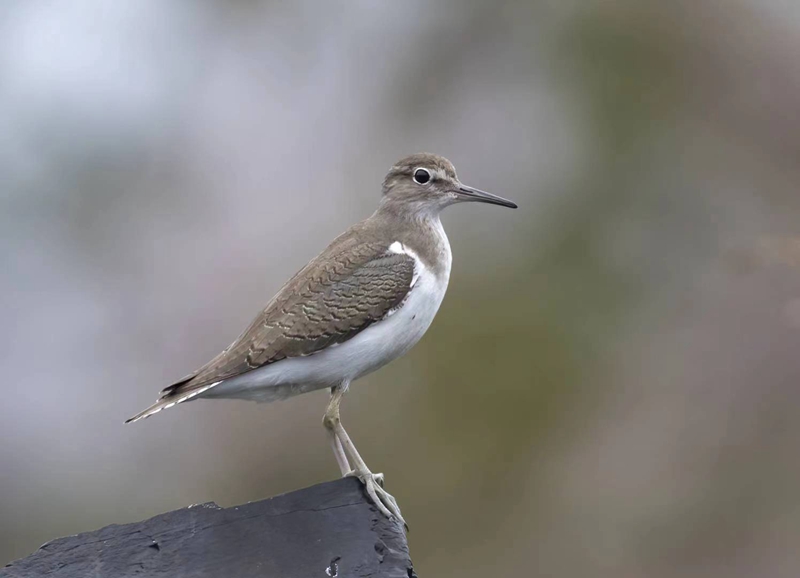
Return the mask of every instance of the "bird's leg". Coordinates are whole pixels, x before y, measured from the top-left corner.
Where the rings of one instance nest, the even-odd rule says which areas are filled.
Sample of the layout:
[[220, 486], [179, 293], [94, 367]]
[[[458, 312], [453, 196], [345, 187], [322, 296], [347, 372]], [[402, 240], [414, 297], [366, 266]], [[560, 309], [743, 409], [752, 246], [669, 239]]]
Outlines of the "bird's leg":
[[397, 519], [406, 527], [406, 523], [401, 514], [399, 506], [394, 497], [383, 488], [384, 477], [381, 473], [373, 474], [361, 457], [343, 426], [339, 422], [335, 431], [342, 444], [344, 450], [350, 457], [356, 468], [346, 475], [358, 477], [364, 485], [369, 496], [381, 512], [388, 517]]
[[348, 475], [351, 470], [350, 464], [344, 451], [340, 440], [335, 433], [334, 423], [339, 421], [339, 408], [340, 398], [336, 399], [334, 393], [337, 388], [331, 388], [331, 399], [324, 415], [323, 420], [323, 424], [329, 436], [331, 443], [334, 455], [343, 477]]
[[383, 474], [373, 474], [369, 469], [342, 425], [339, 413], [340, 403], [346, 387], [333, 387], [331, 399], [323, 421], [327, 431], [332, 431], [335, 439], [340, 445], [344, 453], [348, 457], [355, 467], [344, 475], [357, 477], [364, 485], [367, 493], [371, 500], [382, 513], [389, 518], [394, 518], [406, 525], [405, 521], [401, 515], [399, 506], [393, 496], [383, 489]]

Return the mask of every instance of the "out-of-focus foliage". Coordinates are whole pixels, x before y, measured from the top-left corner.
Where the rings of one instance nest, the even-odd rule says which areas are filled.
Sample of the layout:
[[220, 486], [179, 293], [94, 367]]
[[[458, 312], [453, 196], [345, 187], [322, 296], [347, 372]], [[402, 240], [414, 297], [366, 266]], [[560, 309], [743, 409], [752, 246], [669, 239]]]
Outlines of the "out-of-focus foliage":
[[383, 471], [411, 526], [410, 544], [420, 576], [797, 576], [800, 571], [799, 445], [800, 365], [800, 115], [800, 9], [790, 2], [606, 2], [419, 2], [337, 5], [320, 2], [50, 2], [8, 0], [0, 12], [0, 293], [3, 394], [0, 423], [0, 562], [24, 555], [49, 538], [141, 518], [202, 501], [235, 504], [330, 479], [337, 471], [320, 425], [324, 391], [270, 406], [230, 402], [188, 404], [131, 427], [121, 421], [152, 401], [158, 389], [222, 350], [287, 278], [344, 228], [373, 211], [383, 175], [395, 159], [422, 149], [443, 154], [455, 162], [462, 180], [518, 201], [518, 212], [483, 206], [454, 207], [444, 217], [455, 255], [449, 294], [430, 332], [411, 354], [353, 385], [342, 415], [372, 469]]

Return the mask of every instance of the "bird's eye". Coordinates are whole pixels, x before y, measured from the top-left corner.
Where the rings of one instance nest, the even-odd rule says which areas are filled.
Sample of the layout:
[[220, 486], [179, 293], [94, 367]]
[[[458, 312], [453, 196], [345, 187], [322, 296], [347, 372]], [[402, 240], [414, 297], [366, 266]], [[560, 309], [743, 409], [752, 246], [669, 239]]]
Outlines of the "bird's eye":
[[431, 173], [427, 170], [422, 168], [418, 168], [414, 173], [413, 178], [416, 183], [421, 184], [425, 184], [429, 182], [431, 178]]

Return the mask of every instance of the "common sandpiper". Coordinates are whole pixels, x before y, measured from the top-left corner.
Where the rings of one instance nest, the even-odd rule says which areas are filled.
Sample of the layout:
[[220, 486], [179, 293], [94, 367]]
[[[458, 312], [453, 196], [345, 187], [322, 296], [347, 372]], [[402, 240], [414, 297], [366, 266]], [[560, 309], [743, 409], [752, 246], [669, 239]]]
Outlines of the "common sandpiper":
[[340, 421], [340, 399], [354, 380], [374, 371], [407, 352], [425, 334], [441, 304], [448, 285], [452, 259], [449, 243], [439, 217], [445, 206], [472, 201], [517, 208], [513, 202], [460, 183], [453, 165], [441, 156], [421, 152], [403, 159], [393, 166], [384, 180], [382, 198], [376, 213], [344, 232], [285, 284], [248, 327], [227, 349], [190, 375], [164, 389], [155, 404], [125, 422], [134, 422], [183, 402], [196, 399], [240, 399], [271, 402], [328, 387], [332, 394], [323, 419], [341, 475], [359, 477], [370, 499], [383, 514], [405, 523], [395, 499], [383, 488], [383, 475], [371, 473]]

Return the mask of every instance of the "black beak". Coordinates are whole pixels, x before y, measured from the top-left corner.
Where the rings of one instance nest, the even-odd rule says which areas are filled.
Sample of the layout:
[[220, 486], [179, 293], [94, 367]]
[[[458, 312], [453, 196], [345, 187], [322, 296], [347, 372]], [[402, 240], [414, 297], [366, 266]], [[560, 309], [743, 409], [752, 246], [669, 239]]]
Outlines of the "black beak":
[[459, 185], [457, 192], [458, 195], [466, 201], [472, 201], [490, 203], [514, 209], [518, 206], [513, 202], [496, 195], [470, 187], [463, 185]]

